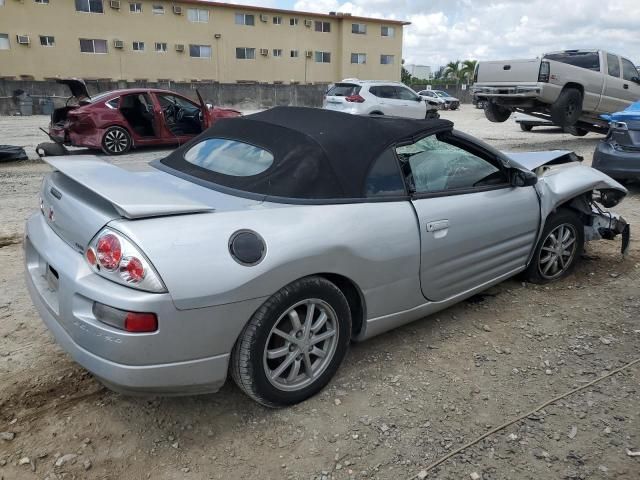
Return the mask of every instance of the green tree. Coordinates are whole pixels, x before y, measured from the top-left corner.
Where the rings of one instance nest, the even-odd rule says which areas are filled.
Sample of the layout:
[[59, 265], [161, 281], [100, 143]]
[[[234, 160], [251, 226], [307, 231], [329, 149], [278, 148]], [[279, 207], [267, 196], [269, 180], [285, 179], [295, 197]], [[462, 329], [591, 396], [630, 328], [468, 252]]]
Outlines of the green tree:
[[460, 70], [461, 75], [461, 79], [466, 79], [468, 84], [472, 80], [474, 72], [478, 62], [477, 60], [465, 60], [462, 62], [462, 66]]
[[403, 66], [402, 65], [401, 72], [401, 82], [407, 85], [410, 86], [412, 82], [412, 77], [408, 70]]
[[443, 73], [445, 77], [453, 79], [458, 83], [461, 78], [462, 78], [461, 73], [461, 64], [460, 60], [456, 60], [456, 61], [448, 63], [444, 68]]

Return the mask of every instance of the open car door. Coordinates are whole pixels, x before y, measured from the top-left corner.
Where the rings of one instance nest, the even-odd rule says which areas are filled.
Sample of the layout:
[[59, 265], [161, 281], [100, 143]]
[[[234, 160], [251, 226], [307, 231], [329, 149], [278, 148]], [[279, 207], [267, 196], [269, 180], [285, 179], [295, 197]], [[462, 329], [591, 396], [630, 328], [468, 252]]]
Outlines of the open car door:
[[203, 131], [209, 127], [210, 127], [212, 123], [211, 118], [211, 114], [199, 91], [196, 88], [196, 93], [200, 104], [201, 112], [200, 120]]

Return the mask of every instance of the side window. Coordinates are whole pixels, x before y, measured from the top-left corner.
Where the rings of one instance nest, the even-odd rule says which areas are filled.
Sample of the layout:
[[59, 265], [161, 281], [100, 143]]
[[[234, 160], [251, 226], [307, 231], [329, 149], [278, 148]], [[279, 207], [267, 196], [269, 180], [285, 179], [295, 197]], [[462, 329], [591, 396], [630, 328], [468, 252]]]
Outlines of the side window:
[[401, 196], [406, 194], [403, 181], [401, 175], [393, 149], [389, 148], [375, 161], [368, 175], [365, 186], [365, 197]]
[[640, 77], [636, 68], [633, 63], [628, 60], [623, 58], [622, 61], [622, 67], [623, 79], [631, 81], [634, 77], [637, 78]]
[[402, 87], [394, 87], [395, 92], [396, 94], [396, 98], [402, 100], [415, 100], [417, 95], [412, 91], [406, 88]]
[[379, 98], [386, 98], [388, 99], [395, 98], [394, 88], [387, 86], [375, 86], [369, 88], [370, 93]]
[[498, 168], [488, 161], [468, 151], [440, 140], [433, 135], [424, 138], [412, 144], [395, 148], [400, 161], [402, 171], [409, 188], [416, 193], [427, 193], [444, 192], [496, 185], [508, 184], [506, 175]]
[[620, 69], [619, 58], [616, 56], [611, 54], [607, 54], [607, 61], [608, 75], [618, 78], [620, 77]]

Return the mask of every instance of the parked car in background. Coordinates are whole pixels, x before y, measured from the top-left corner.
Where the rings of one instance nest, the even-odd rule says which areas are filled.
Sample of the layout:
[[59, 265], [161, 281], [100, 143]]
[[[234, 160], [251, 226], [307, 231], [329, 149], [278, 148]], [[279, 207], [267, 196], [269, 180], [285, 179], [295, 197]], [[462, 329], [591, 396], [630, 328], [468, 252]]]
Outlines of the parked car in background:
[[512, 60], [479, 62], [475, 70], [473, 91], [479, 98], [487, 101], [485, 108], [486, 118], [493, 122], [505, 122], [515, 110], [548, 119], [560, 127], [576, 127], [588, 130], [607, 128], [607, 124], [598, 116], [603, 113], [609, 113], [621, 110], [640, 98], [640, 76], [633, 63], [624, 57], [600, 50], [568, 50], [546, 54], [541, 58], [521, 60]]
[[279, 107], [252, 115], [220, 120], [204, 133], [140, 172], [140, 166], [118, 166], [88, 155], [44, 158], [54, 169], [42, 181], [40, 210], [27, 219], [24, 242], [27, 286], [37, 310], [61, 346], [106, 385], [125, 392], [189, 394], [218, 391], [229, 372], [241, 389], [257, 402], [274, 407], [297, 403], [317, 393], [330, 381], [343, 360], [350, 341], [360, 341], [437, 312], [521, 272], [532, 282], [545, 283], [564, 277], [579, 262], [585, 241], [622, 235], [622, 252], [628, 248], [629, 227], [619, 215], [603, 210], [615, 206], [628, 192], [603, 173], [577, 162], [575, 154], [564, 151], [505, 154], [453, 128], [452, 122], [355, 115], [315, 108]]
[[452, 110], [457, 110], [460, 106], [460, 101], [458, 98], [454, 97], [447, 92], [442, 90], [432, 90], [438, 97], [444, 101], [445, 109]]
[[49, 128], [49, 135], [55, 142], [68, 146], [85, 147], [93, 149], [101, 149], [105, 154], [116, 155], [126, 153], [131, 148], [180, 144], [188, 141], [221, 118], [240, 116], [241, 112], [231, 109], [219, 108], [206, 105], [197, 91], [198, 103], [179, 94], [168, 90], [144, 88], [124, 89], [105, 92], [91, 97], [83, 80], [79, 79], [64, 79], [57, 82], [68, 86], [72, 95], [65, 106], [53, 111]]
[[605, 139], [600, 142], [595, 150], [592, 164], [593, 168], [597, 169], [618, 180], [640, 180], [640, 102], [636, 102], [626, 109], [608, 116], [604, 116], [606, 120], [610, 122], [610, 129]]
[[434, 118], [439, 117], [436, 106], [429, 104], [417, 93], [402, 83], [353, 79], [346, 79], [341, 82], [334, 84], [326, 93], [323, 100], [323, 108], [346, 113], [364, 115], [382, 115], [417, 119]]
[[421, 96], [428, 102], [435, 106], [436, 108], [444, 110], [446, 107], [446, 101], [442, 98], [432, 90], [422, 90], [417, 93]]

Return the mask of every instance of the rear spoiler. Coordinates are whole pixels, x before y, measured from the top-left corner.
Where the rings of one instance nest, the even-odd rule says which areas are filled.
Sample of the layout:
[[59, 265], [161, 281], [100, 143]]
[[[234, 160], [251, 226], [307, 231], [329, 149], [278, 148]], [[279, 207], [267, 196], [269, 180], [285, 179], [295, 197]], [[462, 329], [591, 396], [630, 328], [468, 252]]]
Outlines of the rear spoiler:
[[211, 207], [167, 187], [167, 184], [158, 181], [158, 176], [162, 172], [150, 172], [146, 171], [135, 172], [129, 171], [95, 157], [87, 155], [75, 155], [71, 156], [45, 157], [42, 159], [56, 170], [88, 189], [113, 205], [120, 215], [128, 219], [133, 219], [214, 211]]

